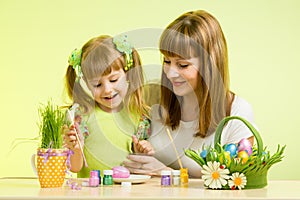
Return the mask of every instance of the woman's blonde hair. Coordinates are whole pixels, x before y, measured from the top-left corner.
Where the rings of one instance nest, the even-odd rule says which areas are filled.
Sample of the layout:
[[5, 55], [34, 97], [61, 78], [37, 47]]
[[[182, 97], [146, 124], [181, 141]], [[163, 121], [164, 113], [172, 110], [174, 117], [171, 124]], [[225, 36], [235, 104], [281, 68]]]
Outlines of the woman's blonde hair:
[[[128, 71], [123, 68], [126, 66], [126, 55], [119, 52], [113, 42], [113, 38], [107, 35], [97, 37], [93, 38], [86, 43], [82, 48], [81, 67], [84, 81], [92, 79], [100, 75], [104, 76], [110, 74], [112, 70], [123, 69], [125, 72], [129, 85], [127, 93], [124, 99], [124, 105], [130, 113], [141, 116], [143, 115], [148, 116], [149, 109], [142, 98], [144, 80], [140, 57], [137, 51], [133, 48], [132, 55], [133, 65]], [[69, 65], [65, 77], [66, 87], [68, 95], [73, 101], [72, 103], [79, 103], [84, 109], [84, 113], [90, 113], [95, 106], [95, 102], [91, 95], [88, 95], [83, 86], [76, 79], [77, 76], [73, 66]]]
[[[229, 85], [228, 59], [227, 50], [227, 46], [225, 38], [221, 28], [217, 20], [210, 14], [202, 10], [199, 10], [186, 13], [180, 16], [171, 23], [167, 27], [162, 34], [160, 40], [160, 50], [163, 55], [170, 57], [179, 57], [185, 59], [189, 59], [193, 57], [199, 58], [199, 67], [198, 86], [195, 92], [198, 100], [199, 112], [199, 127], [196, 136], [204, 137], [214, 132], [219, 122], [226, 116], [230, 114], [232, 99], [230, 94]], [[161, 114], [165, 121], [166, 125], [170, 126], [174, 130], [179, 126], [181, 115], [181, 111], [180, 104], [183, 97], [177, 96], [173, 93], [172, 85], [164, 72], [162, 74], [161, 97], [161, 106], [162, 104]]]

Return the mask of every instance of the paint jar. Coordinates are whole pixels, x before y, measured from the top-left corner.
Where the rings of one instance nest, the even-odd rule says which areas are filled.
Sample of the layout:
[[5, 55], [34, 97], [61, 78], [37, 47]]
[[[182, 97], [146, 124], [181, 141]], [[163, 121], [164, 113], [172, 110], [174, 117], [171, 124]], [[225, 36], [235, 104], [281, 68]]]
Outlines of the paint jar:
[[180, 170], [172, 170], [172, 185], [175, 186], [180, 186]]
[[171, 186], [171, 171], [169, 170], [162, 170], [161, 173], [161, 186]]
[[104, 170], [103, 173], [103, 185], [113, 185], [113, 179], [112, 174], [113, 176], [113, 170]]
[[93, 170], [91, 171], [90, 171], [89, 186], [92, 187], [98, 187], [99, 185], [99, 179], [98, 172], [94, 170]]
[[180, 171], [180, 183], [182, 187], [188, 187], [188, 168], [181, 168]]
[[99, 185], [101, 185], [101, 173], [100, 175], [101, 171], [99, 170], [94, 170], [98, 172], [99, 181]]

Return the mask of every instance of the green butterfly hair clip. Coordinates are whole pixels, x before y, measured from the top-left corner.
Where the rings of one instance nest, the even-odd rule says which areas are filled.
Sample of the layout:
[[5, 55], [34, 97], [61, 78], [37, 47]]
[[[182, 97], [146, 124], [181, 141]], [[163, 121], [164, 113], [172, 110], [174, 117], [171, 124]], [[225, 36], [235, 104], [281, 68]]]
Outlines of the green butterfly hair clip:
[[77, 83], [83, 76], [83, 74], [81, 68], [81, 60], [82, 50], [80, 49], [74, 49], [69, 57], [68, 61], [69, 65], [71, 65], [75, 71], [76, 73], [76, 77], [77, 75], [76, 79]]
[[127, 71], [131, 68], [133, 67], [133, 62], [132, 51], [133, 47], [131, 43], [129, 43], [127, 35], [118, 35], [113, 38], [113, 42], [116, 46], [116, 48], [119, 52], [124, 53], [125, 53], [126, 57], [126, 66], [124, 68], [125, 71]]

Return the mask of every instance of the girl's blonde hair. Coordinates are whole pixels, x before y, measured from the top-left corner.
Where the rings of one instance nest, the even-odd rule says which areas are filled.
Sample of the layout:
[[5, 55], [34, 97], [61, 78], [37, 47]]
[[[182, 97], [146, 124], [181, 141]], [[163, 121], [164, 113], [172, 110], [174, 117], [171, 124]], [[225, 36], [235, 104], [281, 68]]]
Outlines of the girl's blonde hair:
[[[202, 10], [199, 10], [186, 13], [180, 16], [167, 27], [162, 34], [160, 40], [160, 50], [163, 55], [170, 57], [179, 57], [185, 59], [189, 59], [193, 57], [199, 58], [199, 67], [198, 86], [195, 92], [198, 100], [199, 112], [199, 127], [196, 136], [204, 137], [214, 132], [219, 122], [226, 116], [230, 114], [232, 99], [230, 94], [229, 85], [228, 59], [227, 50], [227, 46], [225, 38], [221, 28], [217, 20], [210, 14]], [[180, 104], [183, 98], [175, 95], [172, 90], [172, 85], [164, 72], [162, 74], [161, 97], [161, 104], [163, 108], [160, 112], [165, 121], [166, 125], [170, 126], [174, 130], [179, 126], [181, 115], [181, 111]]]
[[[124, 69], [129, 85], [127, 93], [124, 99], [124, 105], [133, 116], [141, 116], [143, 115], [148, 116], [149, 107], [145, 103], [142, 96], [143, 92], [143, 87], [144, 81], [143, 72], [139, 55], [137, 51], [134, 48], [132, 52], [133, 66], [126, 72], [124, 68], [126, 65], [126, 55], [119, 52], [113, 42], [113, 38], [107, 35], [97, 37], [93, 38], [86, 43], [82, 48], [81, 65], [84, 82], [93, 78], [110, 74], [112, 70]], [[69, 65], [65, 77], [66, 83], [66, 87], [68, 95], [73, 101], [72, 103], [79, 103], [84, 109], [83, 113], [90, 113], [93, 109], [95, 105], [94, 99], [89, 95], [85, 91], [80, 82], [76, 81], [76, 73], [73, 66]]]

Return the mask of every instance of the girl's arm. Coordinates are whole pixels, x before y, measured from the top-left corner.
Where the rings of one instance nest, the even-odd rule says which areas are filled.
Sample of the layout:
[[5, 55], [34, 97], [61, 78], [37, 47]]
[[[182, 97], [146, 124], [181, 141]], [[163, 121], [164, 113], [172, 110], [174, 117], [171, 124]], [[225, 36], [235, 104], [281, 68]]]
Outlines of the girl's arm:
[[[79, 137], [81, 141], [78, 141], [76, 136], [76, 132], [79, 133], [79, 130], [76, 126], [72, 125], [71, 125], [69, 129], [67, 126], [64, 126], [64, 147], [68, 148], [74, 152], [74, 153], [70, 158], [71, 167], [70, 171], [76, 173], [80, 171], [83, 165], [83, 159], [79, 143], [77, 142], [81, 142], [82, 147], [83, 145], [83, 139], [81, 135], [82, 134], [78, 134], [78, 138]], [[76, 128], [77, 131], [75, 131], [75, 127]]]

